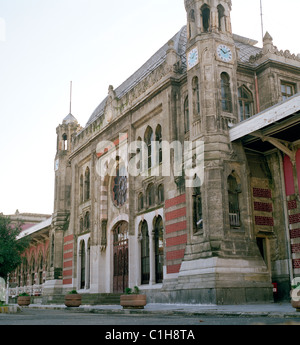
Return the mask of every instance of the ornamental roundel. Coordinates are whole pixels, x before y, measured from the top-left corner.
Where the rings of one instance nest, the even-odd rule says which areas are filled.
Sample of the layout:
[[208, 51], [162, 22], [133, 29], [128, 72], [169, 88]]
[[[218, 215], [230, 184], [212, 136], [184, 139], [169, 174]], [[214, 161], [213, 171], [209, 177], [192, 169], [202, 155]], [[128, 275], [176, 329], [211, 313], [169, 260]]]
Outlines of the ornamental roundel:
[[112, 178], [112, 194], [113, 202], [116, 207], [122, 207], [125, 203], [127, 200], [127, 181], [128, 181], [126, 173], [125, 167], [119, 167], [118, 165], [117, 169], [116, 174], [117, 175]]

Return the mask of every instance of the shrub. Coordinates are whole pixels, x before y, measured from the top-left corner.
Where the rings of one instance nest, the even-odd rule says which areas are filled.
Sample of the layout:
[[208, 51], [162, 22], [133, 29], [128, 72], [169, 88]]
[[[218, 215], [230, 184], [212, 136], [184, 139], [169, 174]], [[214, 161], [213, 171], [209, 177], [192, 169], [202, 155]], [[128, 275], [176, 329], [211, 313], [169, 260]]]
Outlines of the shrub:
[[292, 285], [292, 289], [300, 289], [300, 283], [299, 281], [296, 285]]
[[135, 294], [139, 294], [140, 292], [139, 288], [136, 286], [134, 288], [134, 292], [133, 293]]
[[133, 290], [130, 288], [126, 288], [125, 290], [125, 294], [129, 295], [130, 294], [139, 294], [140, 292], [139, 288], [136, 286], [133, 288]]
[[125, 294], [130, 295], [128, 294], [132, 294], [132, 289], [130, 288], [126, 288], [125, 290]]
[[69, 294], [77, 294], [79, 293], [75, 290], [73, 290], [68, 293]]

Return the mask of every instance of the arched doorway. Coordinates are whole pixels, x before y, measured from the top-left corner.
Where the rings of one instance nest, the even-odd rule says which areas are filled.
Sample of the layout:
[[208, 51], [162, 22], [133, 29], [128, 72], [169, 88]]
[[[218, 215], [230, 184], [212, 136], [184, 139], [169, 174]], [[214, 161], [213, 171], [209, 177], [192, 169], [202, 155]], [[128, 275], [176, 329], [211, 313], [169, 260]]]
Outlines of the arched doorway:
[[81, 241], [80, 252], [80, 257], [81, 261], [80, 262], [81, 266], [80, 277], [80, 289], [85, 289], [85, 255], [85, 242], [83, 241]]
[[141, 284], [149, 284], [150, 276], [150, 256], [149, 243], [149, 239], [148, 226], [146, 221], [143, 221], [141, 225]]
[[163, 277], [164, 255], [164, 230], [163, 221], [161, 217], [162, 216], [158, 216], [155, 221], [154, 231], [155, 251], [155, 282], [158, 283], [162, 283], [163, 281]]
[[113, 285], [113, 293], [123, 293], [128, 286], [128, 222], [123, 221], [118, 223], [113, 231], [113, 256], [114, 264]]

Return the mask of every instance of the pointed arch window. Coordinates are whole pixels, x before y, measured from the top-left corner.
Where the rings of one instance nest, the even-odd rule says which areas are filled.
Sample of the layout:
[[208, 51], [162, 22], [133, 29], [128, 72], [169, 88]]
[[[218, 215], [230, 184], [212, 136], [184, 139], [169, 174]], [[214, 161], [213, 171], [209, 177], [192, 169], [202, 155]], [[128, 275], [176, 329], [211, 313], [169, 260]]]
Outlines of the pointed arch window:
[[223, 6], [222, 5], [218, 5], [217, 7], [218, 13], [218, 27], [219, 31], [225, 31], [225, 11]]
[[186, 135], [188, 133], [190, 129], [189, 120], [189, 100], [188, 96], [187, 96], [184, 103], [184, 130]]
[[228, 178], [227, 182], [228, 190], [229, 210], [229, 214], [230, 226], [234, 228], [236, 227], [240, 227], [240, 213], [239, 196], [240, 192], [241, 194], [241, 189], [239, 184], [237, 183], [237, 179], [231, 174]]
[[84, 185], [84, 179], [82, 174], [80, 177], [80, 202], [81, 204], [84, 200], [83, 196], [84, 194], [83, 195]]
[[144, 207], [144, 198], [143, 193], [139, 193], [138, 198], [138, 211], [141, 211]]
[[137, 151], [136, 153], [139, 158], [137, 164], [136, 168], [141, 172], [142, 170], [143, 172], [143, 156], [142, 145], [142, 141], [141, 137], [138, 137], [137, 142], [138, 142], [138, 146]]
[[192, 82], [193, 96], [194, 116], [195, 115], [200, 115], [200, 98], [199, 85], [199, 81], [198, 77], [194, 77]]
[[249, 118], [254, 115], [253, 106], [253, 98], [252, 94], [245, 86], [241, 86], [238, 90], [239, 108], [240, 121], [243, 121]]
[[189, 14], [189, 38], [193, 38], [195, 34], [195, 11], [192, 9]]
[[80, 232], [81, 234], [84, 230], [84, 222], [82, 216], [80, 219]]
[[85, 173], [85, 201], [90, 199], [90, 171], [89, 167], [87, 167]]
[[86, 230], [89, 230], [90, 228], [90, 213], [88, 212], [86, 212], [84, 220], [84, 225]]
[[205, 32], [209, 32], [210, 30], [210, 11], [211, 13], [209, 6], [205, 5], [203, 5], [201, 9], [202, 21], [202, 31]]
[[152, 166], [152, 151], [153, 147], [152, 143], [154, 140], [154, 136], [153, 131], [151, 127], [148, 127], [145, 133], [145, 141], [147, 148], [147, 155], [148, 159], [147, 160], [148, 164], [148, 168], [149, 170]]
[[161, 125], [158, 125], [156, 129], [155, 135], [155, 139], [158, 145], [158, 161], [160, 165], [162, 162], [162, 130]]
[[224, 72], [221, 75], [221, 95], [222, 111], [227, 112], [232, 112], [232, 98], [231, 93], [230, 78], [228, 74]]
[[143, 221], [142, 225], [141, 226], [141, 237], [142, 235], [141, 242], [141, 283], [144, 284], [149, 284], [150, 276], [150, 256], [149, 243], [149, 239], [148, 226], [146, 221]]
[[155, 203], [155, 188], [153, 183], [151, 183], [148, 187], [146, 192], [148, 207], [150, 207], [154, 205]]
[[164, 185], [162, 184], [161, 183], [158, 187], [158, 203], [161, 204], [164, 202]]
[[62, 138], [63, 142], [63, 149], [64, 151], [68, 149], [68, 139], [66, 134], [63, 134]]
[[121, 207], [126, 203], [127, 199], [127, 192], [128, 188], [127, 184], [128, 180], [126, 170], [124, 163], [119, 160], [117, 164], [116, 171], [116, 175], [113, 179], [112, 184], [112, 193], [114, 205], [117, 207]]

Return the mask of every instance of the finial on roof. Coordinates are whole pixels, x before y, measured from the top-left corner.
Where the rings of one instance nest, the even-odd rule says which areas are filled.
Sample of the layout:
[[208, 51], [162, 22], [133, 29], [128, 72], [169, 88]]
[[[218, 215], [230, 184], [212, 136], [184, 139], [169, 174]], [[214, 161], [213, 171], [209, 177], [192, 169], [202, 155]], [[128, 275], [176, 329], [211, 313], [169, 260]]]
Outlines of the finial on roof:
[[75, 123], [77, 124], [78, 122], [76, 118], [72, 115], [72, 81], [70, 81], [70, 106], [69, 113], [63, 120], [63, 124], [68, 124]]
[[268, 52], [272, 52], [273, 48], [273, 39], [269, 33], [267, 31], [263, 39], [263, 54], [267, 54]]
[[108, 92], [109, 97], [113, 100], [116, 98], [116, 94], [113, 86], [111, 85], [109, 85]]
[[266, 32], [266, 33], [263, 38], [263, 42], [266, 43], [271, 43], [273, 42], [273, 38], [272, 37], [269, 33], [270, 32]]
[[166, 59], [168, 65], [171, 66], [172, 66], [177, 62], [178, 58], [176, 51], [174, 47], [174, 40], [169, 40], [168, 43], [168, 47]]
[[170, 50], [170, 48], [174, 49], [174, 39], [173, 41], [172, 39], [168, 41], [168, 46]]
[[68, 124], [75, 123], [77, 124], [78, 122], [76, 118], [70, 113], [64, 118], [63, 123], [64, 124]]

